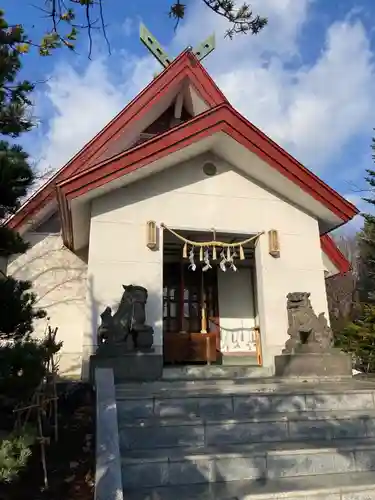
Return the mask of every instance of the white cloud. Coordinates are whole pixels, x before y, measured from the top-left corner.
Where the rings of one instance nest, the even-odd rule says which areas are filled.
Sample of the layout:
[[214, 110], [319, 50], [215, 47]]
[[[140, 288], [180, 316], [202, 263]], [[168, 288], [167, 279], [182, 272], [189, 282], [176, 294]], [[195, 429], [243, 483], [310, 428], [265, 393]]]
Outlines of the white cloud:
[[359, 23], [342, 22], [333, 25], [328, 29], [326, 45], [314, 65], [293, 70], [286, 68], [286, 61], [279, 57], [272, 55], [267, 63], [262, 65], [257, 59], [249, 59], [248, 63], [229, 71], [217, 68], [217, 79], [224, 92], [238, 110], [299, 159], [312, 167], [321, 168], [336, 155], [348, 140], [355, 135], [371, 128], [375, 115], [375, 110], [372, 104], [375, 93], [373, 84], [375, 73], [368, 41], [363, 26]]
[[[238, 58], [250, 61], [255, 55], [259, 63], [259, 56], [269, 51], [275, 54], [292, 56], [298, 52], [297, 37], [303, 24], [306, 19], [309, 8], [314, 0], [255, 0], [250, 3], [254, 12], [268, 18], [268, 25], [257, 37], [237, 36], [231, 41], [223, 37], [229, 25], [224, 18], [213, 14], [211, 10], [207, 9], [200, 1], [190, 5], [186, 22], [177, 32], [172, 45], [174, 49], [202, 42], [204, 38], [215, 32], [218, 48], [214, 56], [209, 56], [221, 64], [223, 70], [223, 60], [227, 66], [231, 66], [231, 61], [238, 64]], [[236, 60], [225, 59], [225, 56], [236, 53]]]
[[366, 213], [375, 214], [375, 207], [364, 200], [363, 198], [366, 197], [372, 198], [372, 194], [370, 192], [363, 191], [359, 192], [351, 192], [344, 196], [347, 200], [354, 204], [361, 213], [355, 217], [348, 223], [343, 226], [338, 231], [342, 234], [349, 234], [360, 231], [363, 227], [364, 221], [363, 216], [360, 214]]
[[359, 23], [335, 23], [328, 31], [326, 48], [317, 62], [312, 68], [298, 72], [296, 84], [291, 87], [291, 100], [287, 115], [290, 128], [289, 136], [284, 132], [284, 137], [279, 133], [280, 138], [291, 145], [296, 153], [306, 159], [311, 157], [320, 164], [332, 158], [353, 135], [368, 130], [375, 115], [371, 102], [375, 94], [373, 89], [374, 71], [372, 56], [363, 26]]
[[363, 199], [364, 194], [354, 194], [352, 193], [344, 197], [349, 201], [355, 205], [360, 212], [360, 214], [353, 218], [349, 223], [344, 226], [344, 232], [359, 231], [363, 226], [363, 218], [361, 213], [370, 211], [370, 207], [368, 205]]
[[[372, 105], [375, 89], [373, 84], [375, 73], [367, 35], [362, 24], [349, 18], [335, 23], [327, 30], [325, 43], [315, 64], [303, 65], [299, 43], [299, 35], [307, 22], [312, 0], [258, 0], [251, 2], [255, 12], [269, 16], [269, 24], [260, 35], [238, 37], [232, 42], [222, 37], [226, 27], [225, 21], [202, 6], [202, 1], [192, 4], [185, 24], [180, 27], [168, 50], [174, 56], [185, 46], [199, 43], [214, 30], [217, 35], [217, 50], [207, 59], [206, 66], [234, 106], [250, 120], [310, 167], [323, 168], [350, 139], [375, 123], [375, 109]], [[47, 124], [47, 134], [41, 141], [41, 153], [43, 164], [61, 166], [103, 126], [140, 90], [151, 80], [156, 64], [148, 57], [137, 59], [124, 52], [116, 61], [116, 70], [123, 75], [123, 84], [115, 84], [110, 68], [102, 58], [89, 64], [82, 74], [70, 67], [58, 68], [48, 86], [46, 97], [55, 109]]]
[[136, 29], [136, 27], [135, 20], [131, 18], [127, 17], [124, 21], [122, 25], [122, 30], [124, 35], [128, 37], [132, 35]]
[[140, 86], [147, 84], [151, 78], [155, 67], [154, 63], [150, 58], [140, 59], [133, 59], [123, 53], [122, 62], [122, 68], [118, 68], [118, 75], [122, 69], [125, 73], [123, 83], [114, 83], [111, 77], [110, 70], [102, 58], [88, 64], [86, 70], [82, 73], [70, 66], [63, 65], [58, 67], [52, 77], [47, 84], [47, 91], [43, 99], [47, 98], [54, 111], [52, 116], [43, 126], [39, 132], [39, 147], [34, 151], [34, 155], [39, 161], [39, 167], [43, 172], [61, 167], [102, 129], [124, 106], [139, 90]]
[[60, 164], [66, 161], [81, 147], [83, 142], [89, 141], [97, 130], [103, 125], [104, 121], [109, 121], [121, 105], [120, 97], [116, 89], [108, 80], [105, 67], [101, 61], [94, 61], [83, 75], [79, 75], [73, 68], [66, 66], [60, 67], [47, 85], [47, 96], [54, 108], [54, 116], [49, 122], [49, 128], [45, 141], [42, 161], [48, 165], [56, 166], [56, 159]]

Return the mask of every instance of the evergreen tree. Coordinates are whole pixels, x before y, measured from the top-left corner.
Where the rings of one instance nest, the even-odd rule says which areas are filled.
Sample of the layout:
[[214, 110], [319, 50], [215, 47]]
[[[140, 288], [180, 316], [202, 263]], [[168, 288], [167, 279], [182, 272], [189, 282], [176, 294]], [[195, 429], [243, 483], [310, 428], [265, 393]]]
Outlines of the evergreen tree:
[[[21, 58], [19, 50], [25, 40], [25, 35], [20, 27], [10, 27], [5, 20], [4, 13], [0, 10], [0, 135], [2, 139], [0, 143], [0, 257], [6, 257], [26, 251], [29, 246], [18, 233], [5, 226], [6, 219], [16, 212], [34, 181], [34, 173], [28, 162], [28, 156], [19, 145], [10, 143], [6, 138], [17, 138], [24, 132], [29, 131], [32, 127], [29, 96], [33, 89], [33, 85], [27, 81], [17, 79], [21, 68]], [[0, 339], [11, 339], [18, 340], [27, 338], [32, 331], [33, 318], [43, 317], [46, 313], [34, 309], [35, 295], [30, 292], [31, 283], [24, 281], [19, 281], [10, 277], [2, 276], [0, 280]]]
[[[367, 213], [363, 214], [364, 219], [364, 225], [360, 234], [359, 243], [360, 266], [359, 267], [359, 296], [361, 302], [375, 303], [375, 217], [374, 213]], [[365, 179], [368, 185], [369, 196], [363, 199], [371, 206], [375, 207], [375, 170], [367, 169]], [[373, 159], [375, 162], [375, 139], [373, 138], [371, 147], [374, 152]]]
[[[12, 430], [7, 428], [5, 415], [9, 415], [14, 419], [13, 407], [21, 401], [26, 401], [39, 385], [46, 371], [45, 360], [48, 346], [43, 343], [30, 339], [34, 319], [44, 317], [46, 312], [35, 308], [36, 296], [31, 291], [31, 282], [13, 279], [2, 272], [0, 276], [0, 341], [9, 340], [14, 342], [0, 342], [0, 407], [2, 427], [2, 438], [0, 442], [0, 482], [12, 481], [25, 465], [31, 453], [29, 446], [33, 441], [27, 430], [9, 433], [6, 440], [3, 434]], [[18, 233], [8, 228], [5, 224], [9, 217], [16, 212], [34, 181], [34, 174], [28, 162], [28, 156], [19, 145], [9, 142], [32, 128], [29, 97], [34, 87], [27, 81], [19, 79], [22, 48], [25, 38], [21, 27], [9, 27], [4, 18], [4, 14], [0, 9], [0, 257], [9, 257], [27, 250], [28, 245]]]
[[[34, 87], [27, 81], [18, 81], [17, 77], [21, 67], [21, 62], [18, 47], [25, 39], [22, 30], [18, 27], [9, 27], [4, 18], [4, 13], [0, 10], [0, 136], [17, 137], [23, 132], [30, 130], [32, 126], [29, 111], [30, 102], [29, 96]], [[28, 156], [20, 146], [1, 140], [0, 145], [0, 221], [3, 222], [19, 208], [21, 199], [25, 196], [34, 179], [33, 172], [27, 161]], [[19, 235], [2, 225], [0, 229], [0, 256], [6, 256], [24, 251], [28, 248]]]
[[[364, 221], [364, 225], [362, 230], [359, 235], [358, 244], [359, 250], [358, 275], [357, 285], [359, 302], [355, 319], [339, 332], [336, 333], [336, 345], [345, 351], [353, 353], [356, 365], [364, 371], [375, 371], [375, 217], [371, 212], [362, 214]], [[365, 179], [368, 185], [368, 196], [364, 199], [371, 207], [375, 206], [375, 170], [367, 169]], [[371, 147], [374, 152], [373, 159], [375, 162], [375, 139], [373, 139]]]
[[335, 335], [336, 345], [346, 352], [352, 353], [354, 358], [356, 367], [366, 372], [375, 372], [375, 306], [368, 304], [362, 304], [361, 310], [357, 318], [346, 326], [343, 330]]

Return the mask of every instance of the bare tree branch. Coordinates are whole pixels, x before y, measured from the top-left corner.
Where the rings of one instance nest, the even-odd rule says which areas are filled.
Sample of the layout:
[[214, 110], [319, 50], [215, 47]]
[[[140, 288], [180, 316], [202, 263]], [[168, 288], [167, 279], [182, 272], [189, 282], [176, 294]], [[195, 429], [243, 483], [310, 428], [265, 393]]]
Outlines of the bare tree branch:
[[[43, 13], [43, 18], [49, 20], [50, 24], [40, 42], [31, 39], [26, 43], [31, 47], [38, 47], [40, 54], [44, 56], [50, 55], [54, 49], [64, 46], [75, 52], [76, 41], [80, 31], [86, 31], [89, 42], [88, 57], [91, 58], [93, 46], [93, 30], [95, 29], [101, 32], [107, 46], [108, 53], [111, 54], [110, 42], [107, 33], [107, 27], [105, 19], [103, 0], [34, 0], [34, 7]], [[249, 4], [244, 3], [237, 7], [236, 0], [201, 0], [212, 12], [224, 18], [229, 22], [230, 26], [225, 35], [232, 39], [234, 35], [241, 33], [258, 34], [267, 23], [267, 18], [254, 14]], [[180, 0], [171, 0], [169, 16], [176, 20], [175, 29], [177, 29], [180, 21], [186, 17], [187, 5]]]
[[107, 36], [106, 27], [104, 20], [104, 15], [102, 2], [101, 0], [99, 4], [99, 8], [100, 14], [101, 24], [103, 35], [107, 44], [109, 55], [111, 55], [111, 49], [109, 40]]

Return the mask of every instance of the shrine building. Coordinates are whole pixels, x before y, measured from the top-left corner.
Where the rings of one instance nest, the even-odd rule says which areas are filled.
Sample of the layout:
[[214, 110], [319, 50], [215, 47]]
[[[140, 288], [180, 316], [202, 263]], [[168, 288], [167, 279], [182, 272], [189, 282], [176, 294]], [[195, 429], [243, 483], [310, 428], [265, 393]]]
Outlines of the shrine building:
[[[286, 297], [289, 292], [309, 292], [314, 312], [328, 315], [325, 277], [349, 271], [349, 264], [328, 234], [352, 219], [358, 212], [356, 207], [327, 185], [234, 109], [202, 65], [200, 52], [188, 48], [172, 61], [163, 59], [164, 69], [152, 82], [21, 207], [7, 224], [32, 244], [27, 252], [9, 260], [6, 271], [18, 279], [30, 279], [39, 298], [37, 305], [46, 309], [51, 326], [58, 327], [58, 339], [63, 341], [60, 365], [61, 375], [86, 377], [89, 357], [95, 352], [100, 315], [108, 305], [115, 311], [123, 291], [122, 285], [139, 285], [147, 289], [146, 322], [154, 328], [154, 356], [161, 356], [165, 366], [204, 363], [259, 366], [272, 372], [274, 356], [281, 353], [286, 341], [288, 325]], [[45, 319], [36, 322], [36, 335], [42, 334], [46, 326]]]

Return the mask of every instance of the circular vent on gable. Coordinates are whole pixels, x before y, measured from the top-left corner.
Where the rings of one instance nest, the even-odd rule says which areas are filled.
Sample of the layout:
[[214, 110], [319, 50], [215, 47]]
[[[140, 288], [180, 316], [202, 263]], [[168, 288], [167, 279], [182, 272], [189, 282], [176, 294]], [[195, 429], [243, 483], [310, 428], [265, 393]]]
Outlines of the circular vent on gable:
[[211, 162], [206, 162], [203, 166], [203, 172], [208, 176], [214, 176], [217, 172], [217, 168], [215, 164]]

